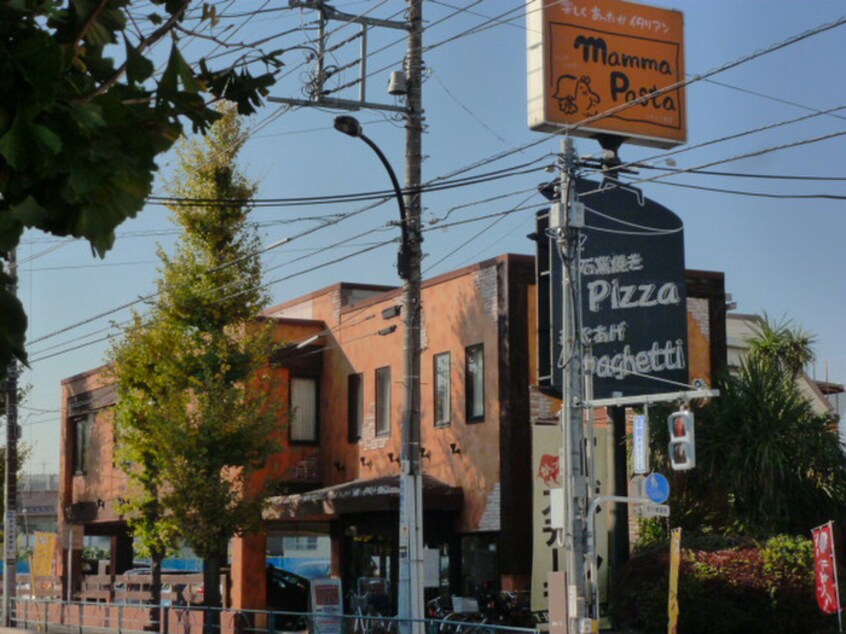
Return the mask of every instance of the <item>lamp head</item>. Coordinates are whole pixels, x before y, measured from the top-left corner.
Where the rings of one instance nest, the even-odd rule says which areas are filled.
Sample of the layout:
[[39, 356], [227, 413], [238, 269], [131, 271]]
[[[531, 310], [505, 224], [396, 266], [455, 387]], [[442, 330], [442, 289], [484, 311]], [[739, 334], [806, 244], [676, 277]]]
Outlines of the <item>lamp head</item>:
[[334, 124], [335, 129], [343, 133], [352, 137], [360, 137], [362, 134], [362, 130], [360, 122], [355, 117], [347, 115], [340, 115], [335, 117]]

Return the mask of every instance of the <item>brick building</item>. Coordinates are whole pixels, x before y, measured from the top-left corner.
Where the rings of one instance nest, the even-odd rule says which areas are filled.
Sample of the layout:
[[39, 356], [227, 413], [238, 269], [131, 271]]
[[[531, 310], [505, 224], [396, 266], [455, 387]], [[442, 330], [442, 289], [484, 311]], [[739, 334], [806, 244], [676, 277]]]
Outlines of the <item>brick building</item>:
[[[504, 255], [425, 281], [422, 288], [422, 464], [424, 471], [424, 537], [427, 593], [471, 594], [477, 585], [507, 589], [529, 589], [533, 566], [533, 528], [540, 520], [532, 494], [538, 476], [532, 464], [532, 445], [539, 426], [552, 422], [559, 403], [537, 392], [535, 264], [532, 256]], [[273, 323], [277, 347], [269, 357], [278, 386], [296, 413], [287, 428], [287, 447], [267, 467], [284, 485], [269, 502], [262, 535], [233, 539], [231, 566], [233, 608], [261, 608], [265, 601], [264, 573], [268, 539], [289, 535], [320, 535], [331, 539], [331, 570], [343, 580], [345, 593], [361, 578], [381, 576], [394, 588], [397, 575], [398, 482], [403, 402], [403, 350], [402, 289], [342, 282], [266, 310], [265, 318]], [[102, 367], [63, 381], [63, 429], [61, 481], [62, 535], [71, 527], [87, 535], [111, 535], [113, 570], [120, 572], [132, 565], [131, 541], [114, 505], [125, 492], [125, 478], [114, 465], [110, 407], [115, 396]], [[710, 379], [714, 369], [725, 365], [725, 302], [722, 274], [687, 272], [690, 376]], [[621, 461], [608, 443], [605, 486], [613, 489], [626, 482], [625, 453]], [[610, 439], [626, 431], [600, 415], [596, 426]], [[608, 523], [609, 544], [624, 540], [624, 532]]]

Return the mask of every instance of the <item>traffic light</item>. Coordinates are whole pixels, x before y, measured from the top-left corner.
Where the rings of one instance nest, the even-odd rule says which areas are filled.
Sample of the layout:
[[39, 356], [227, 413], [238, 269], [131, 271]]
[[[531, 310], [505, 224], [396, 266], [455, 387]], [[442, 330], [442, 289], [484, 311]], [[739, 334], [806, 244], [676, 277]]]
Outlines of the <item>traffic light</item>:
[[668, 418], [668, 424], [670, 439], [668, 449], [672, 470], [688, 470], [695, 467], [695, 441], [694, 418], [692, 412], [685, 410], [672, 413]]

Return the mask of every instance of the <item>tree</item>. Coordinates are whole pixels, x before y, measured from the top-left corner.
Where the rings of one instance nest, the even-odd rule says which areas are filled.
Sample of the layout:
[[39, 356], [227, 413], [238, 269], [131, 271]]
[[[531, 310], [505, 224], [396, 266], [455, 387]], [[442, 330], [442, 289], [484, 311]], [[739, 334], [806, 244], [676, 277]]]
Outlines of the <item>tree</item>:
[[[202, 3], [202, 13], [188, 14], [194, 0], [150, 0], [151, 13], [145, 18], [137, 17], [139, 3], [128, 0], [31, 0], [0, 2], [0, 255], [4, 256], [16, 247], [25, 228], [35, 228], [56, 235], [88, 239], [94, 252], [101, 257], [112, 247], [116, 227], [142, 210], [157, 169], [156, 157], [169, 149], [182, 132], [181, 119], [188, 119], [195, 131], [205, 132], [219, 116], [205, 98], [235, 101], [241, 114], [251, 114], [274, 81], [274, 71], [281, 65], [276, 54], [250, 50], [237, 61], [213, 70], [202, 58], [195, 69], [182, 57], [174, 38], [164, 70], [156, 76], [150, 54], [152, 47], [169, 35], [188, 30], [188, 24], [214, 24], [217, 18], [213, 5]], [[0, 379], [13, 357], [26, 362], [25, 344], [26, 317], [21, 304], [7, 288], [10, 277], [0, 269]], [[265, 72], [254, 76], [247, 63], [265, 64]]]
[[246, 201], [256, 190], [233, 166], [244, 139], [236, 114], [229, 108], [202, 142], [185, 143], [180, 149], [180, 171], [170, 186], [172, 196], [196, 202], [171, 207], [184, 233], [174, 257], [159, 252], [163, 263], [156, 301], [147, 317], [136, 316], [123, 341], [115, 347], [113, 357], [119, 397], [115, 419], [118, 442], [132, 485], [130, 501], [135, 514], [131, 520], [150, 550], [162, 554], [176, 534], [184, 539], [203, 560], [206, 606], [220, 606], [219, 570], [226, 561], [228, 541], [234, 535], [259, 528], [263, 500], [272, 483], [259, 481], [254, 475], [278, 449], [278, 409], [266, 370], [270, 349], [269, 332], [256, 320], [267, 300], [260, 287], [261, 273], [257, 235], [247, 224], [247, 209], [241, 204], [219, 204], [214, 200]]
[[[716, 381], [721, 395], [696, 412], [697, 468], [675, 477], [674, 496], [679, 512], [673, 514], [691, 529], [714, 528], [762, 536], [785, 533], [802, 533], [828, 520], [846, 517], [846, 455], [840, 442], [836, 418], [826, 414], [817, 414], [796, 383], [796, 374], [808, 359], [809, 346], [795, 344], [812, 339], [800, 330], [785, 326], [767, 327], [752, 342], [752, 351], [734, 374], [727, 374]], [[665, 446], [667, 430], [661, 429], [664, 439], [657, 441], [657, 446]]]
[[765, 313], [762, 322], [753, 322], [751, 325], [754, 335], [747, 340], [749, 357], [761, 360], [762, 362], [778, 364], [795, 379], [805, 367], [814, 360], [813, 347], [815, 337], [800, 328], [791, 326], [790, 321], [771, 322]]

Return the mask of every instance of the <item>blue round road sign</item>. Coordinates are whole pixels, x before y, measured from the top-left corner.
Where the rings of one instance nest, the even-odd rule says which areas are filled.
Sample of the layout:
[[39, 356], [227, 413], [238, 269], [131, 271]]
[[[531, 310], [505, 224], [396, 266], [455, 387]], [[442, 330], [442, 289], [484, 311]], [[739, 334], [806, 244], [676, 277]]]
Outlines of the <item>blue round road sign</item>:
[[669, 482], [666, 477], [659, 473], [651, 473], [646, 479], [645, 487], [647, 496], [654, 502], [660, 504], [664, 502], [669, 498], [670, 488]]

